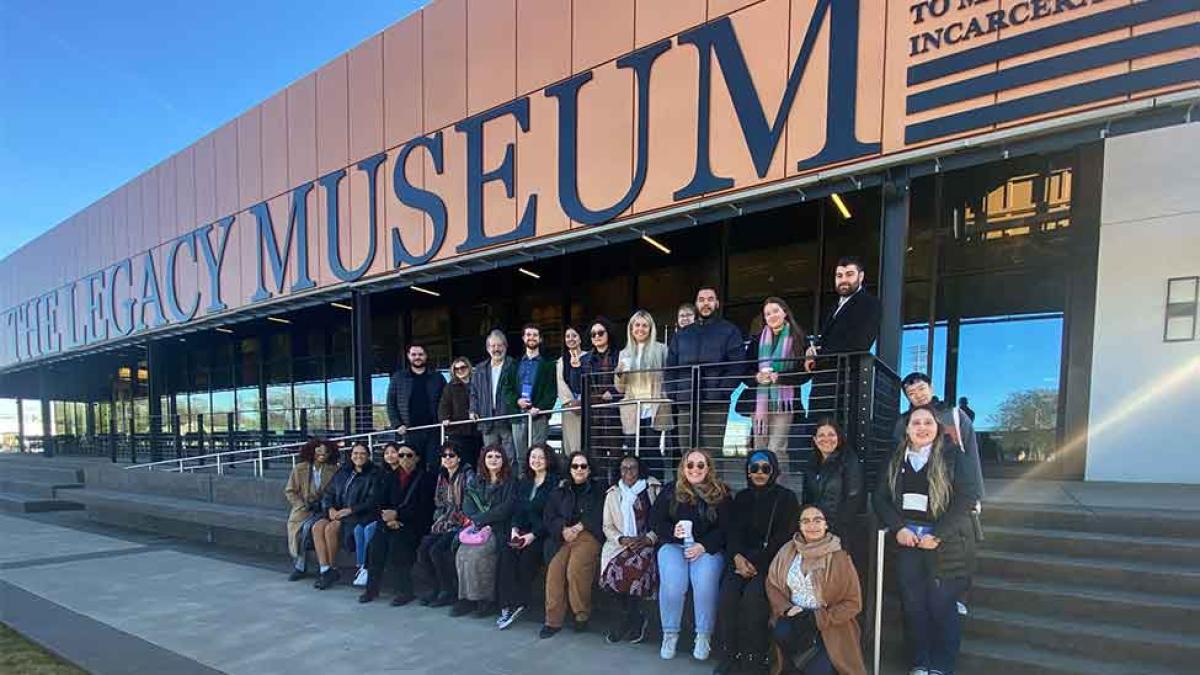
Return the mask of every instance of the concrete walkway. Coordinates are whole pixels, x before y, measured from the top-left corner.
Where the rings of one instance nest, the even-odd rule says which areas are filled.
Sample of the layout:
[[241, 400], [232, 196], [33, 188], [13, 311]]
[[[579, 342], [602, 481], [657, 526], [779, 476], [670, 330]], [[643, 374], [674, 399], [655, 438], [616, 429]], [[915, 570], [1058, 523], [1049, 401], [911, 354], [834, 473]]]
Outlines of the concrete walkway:
[[570, 671], [577, 673], [708, 673], [714, 663], [699, 663], [682, 653], [671, 663], [658, 659], [657, 644], [609, 646], [598, 631], [576, 636], [569, 629], [551, 640], [538, 640], [536, 621], [524, 621], [501, 633], [486, 619], [450, 619], [445, 611], [418, 607], [393, 608], [383, 601], [361, 607], [356, 601], [357, 590], [345, 585], [321, 593], [308, 582], [288, 583], [283, 561], [224, 554], [162, 538], [113, 531], [102, 533], [76, 513], [27, 517], [0, 516], [0, 618], [24, 634], [92, 673], [368, 673], [372, 672], [443, 673], [470, 671], [489, 674]]

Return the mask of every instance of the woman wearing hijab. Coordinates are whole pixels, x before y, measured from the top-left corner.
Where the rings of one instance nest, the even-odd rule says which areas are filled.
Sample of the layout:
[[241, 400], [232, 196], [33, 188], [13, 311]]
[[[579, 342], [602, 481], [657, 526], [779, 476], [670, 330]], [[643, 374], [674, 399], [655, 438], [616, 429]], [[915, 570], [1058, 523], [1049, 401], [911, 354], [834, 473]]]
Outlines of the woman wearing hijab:
[[604, 543], [601, 553], [601, 571], [600, 586], [617, 597], [624, 609], [619, 624], [605, 636], [608, 643], [615, 644], [622, 642], [640, 643], [644, 640], [649, 621], [642, 605], [654, 597], [658, 587], [658, 577], [655, 550], [657, 538], [650, 526], [650, 512], [663, 486], [658, 479], [648, 475], [636, 455], [628, 454], [621, 460], [619, 481], [606, 492], [603, 514]]
[[770, 615], [765, 586], [766, 571], [778, 550], [792, 538], [799, 514], [799, 501], [792, 491], [778, 484], [779, 462], [774, 452], [759, 449], [748, 456], [746, 464], [747, 487], [735, 496], [731, 510], [731, 523], [726, 532], [726, 551], [729, 560], [722, 584], [719, 609], [723, 655], [714, 672], [718, 675], [736, 672], [767, 672], [768, 658], [767, 626]]
[[785, 672], [800, 672], [806, 675], [867, 675], [862, 655], [857, 617], [861, 610], [861, 592], [857, 572], [848, 554], [841, 549], [839, 538], [828, 531], [826, 516], [819, 507], [809, 505], [802, 509], [799, 522], [800, 530], [776, 555], [767, 573], [766, 588], [771, 607], [773, 634]]

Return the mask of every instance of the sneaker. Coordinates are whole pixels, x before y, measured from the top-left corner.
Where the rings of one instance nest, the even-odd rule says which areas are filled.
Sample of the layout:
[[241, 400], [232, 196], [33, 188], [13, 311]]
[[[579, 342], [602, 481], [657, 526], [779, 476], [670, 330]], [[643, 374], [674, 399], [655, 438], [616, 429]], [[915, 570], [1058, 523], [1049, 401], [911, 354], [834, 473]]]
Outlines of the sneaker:
[[930, 675], [930, 671], [923, 667], [914, 667], [909, 671], [909, 675]]
[[288, 578], [288, 582], [294, 582], [300, 580], [306, 576], [306, 572], [302, 570], [297, 569], [293, 569]]
[[552, 637], [561, 631], [561, 627], [552, 627], [544, 624], [537, 636], [541, 639], [547, 639]]
[[956, 603], [957, 609], [958, 614], [962, 616], [968, 616], [969, 612], [968, 607], [962, 602], [960, 601]]
[[465, 600], [456, 601], [449, 613], [451, 617], [459, 617], [472, 613], [476, 608], [476, 602]]
[[500, 619], [498, 619], [497, 624], [498, 628], [502, 630], [508, 628], [525, 610], [525, 606], [521, 605], [514, 608], [506, 608], [502, 613]]
[[707, 634], [697, 633], [695, 637], [693, 653], [694, 658], [701, 661], [706, 660], [710, 655], [711, 651], [710, 636]]
[[368, 582], [368, 570], [364, 567], [359, 567], [355, 577], [352, 583], [353, 586], [358, 587], [365, 587]]
[[674, 658], [676, 654], [678, 639], [679, 636], [677, 632], [670, 633], [664, 632], [660, 649], [660, 658], [669, 660]]
[[574, 632], [578, 633], [582, 633], [587, 632], [589, 622], [587, 618], [581, 619], [576, 618], [574, 622], [573, 627]]

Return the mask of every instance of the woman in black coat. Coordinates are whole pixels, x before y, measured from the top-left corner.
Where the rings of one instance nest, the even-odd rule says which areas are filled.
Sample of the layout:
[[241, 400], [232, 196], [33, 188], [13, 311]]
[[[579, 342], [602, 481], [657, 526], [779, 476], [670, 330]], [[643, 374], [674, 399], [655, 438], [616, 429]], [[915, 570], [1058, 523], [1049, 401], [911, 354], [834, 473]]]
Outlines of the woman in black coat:
[[463, 461], [474, 467], [477, 462], [479, 451], [482, 441], [474, 423], [446, 424], [450, 422], [465, 422], [470, 419], [470, 393], [472, 366], [468, 359], [460, 356], [454, 360], [450, 368], [451, 379], [443, 389], [438, 406], [438, 418], [446, 427], [446, 437], [456, 443]]
[[313, 587], [323, 590], [333, 585], [340, 575], [333, 563], [340, 543], [348, 551], [355, 551], [359, 572], [364, 571], [367, 547], [377, 515], [377, 507], [375, 501], [376, 467], [371, 463], [369, 450], [365, 442], [359, 441], [351, 448], [350, 459], [334, 476], [325, 489], [322, 499], [322, 508], [327, 516], [313, 525], [313, 536], [321, 571]]
[[496, 623], [499, 629], [507, 629], [528, 606], [533, 581], [542, 565], [544, 557], [543, 547], [548, 534], [544, 524], [544, 510], [550, 494], [560, 480], [556, 454], [544, 442], [532, 446], [527, 455], [524, 476], [518, 481], [515, 493], [512, 518], [507, 541], [499, 542], [497, 593], [501, 611]]
[[592, 611], [592, 592], [596, 577], [603, 534], [603, 508], [604, 490], [591, 479], [591, 465], [586, 454], [576, 450], [568, 458], [568, 475], [551, 493], [543, 514], [547, 538], [543, 551], [548, 565], [546, 575], [546, 620], [539, 637], [549, 638], [561, 630], [569, 604], [574, 616], [576, 631], [585, 630]]
[[832, 418], [824, 417], [817, 421], [813, 437], [813, 463], [804, 473], [804, 502], [818, 506], [828, 516], [828, 530], [841, 539], [842, 546], [851, 556], [857, 570], [865, 570], [866, 541], [861, 519], [866, 510], [866, 492], [862, 465], [852, 447], [848, 445], [843, 431]]
[[390, 565], [394, 571], [393, 586], [396, 594], [391, 602], [392, 606], [403, 606], [414, 599], [411, 571], [416, 559], [417, 549], [423, 536], [428, 533], [433, 517], [436, 477], [422, 466], [420, 458], [412, 448], [389, 442], [384, 447], [384, 468], [377, 471], [378, 479], [376, 490], [379, 518], [375, 524], [375, 532], [367, 548], [368, 577], [365, 591], [359, 596], [359, 602], [366, 603], [378, 598], [385, 568]]

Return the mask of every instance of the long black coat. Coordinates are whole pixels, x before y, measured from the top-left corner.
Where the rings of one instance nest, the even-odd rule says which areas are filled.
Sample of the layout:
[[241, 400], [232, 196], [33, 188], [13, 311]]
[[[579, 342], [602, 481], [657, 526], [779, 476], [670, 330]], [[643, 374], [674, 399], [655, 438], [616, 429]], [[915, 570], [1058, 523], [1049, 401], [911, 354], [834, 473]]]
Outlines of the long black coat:
[[820, 336], [821, 354], [826, 355], [869, 351], [876, 340], [880, 329], [881, 311], [880, 300], [863, 289], [859, 289], [847, 302], [839, 313], [836, 303], [831, 307], [822, 322]]
[[[428, 533], [433, 520], [434, 504], [434, 496], [436, 488], [436, 477], [418, 465], [407, 485], [402, 488], [398, 472], [387, 468], [378, 472], [377, 491], [377, 511], [392, 510], [397, 511], [397, 518], [406, 532], [419, 537]], [[379, 527], [387, 527], [381, 523]]]
[[806, 470], [803, 477], [804, 493], [807, 502], [818, 506], [828, 518], [830, 530], [845, 540], [851, 534], [851, 530], [856, 521], [857, 514], [864, 512], [866, 495], [862, 465], [853, 449], [845, 447], [836, 451], [823, 461], [819, 450], [814, 449], [814, 463], [812, 468]]
[[[586, 489], [580, 498], [584, 501], [580, 504], [569, 479], [563, 479], [550, 493], [543, 511], [544, 526], [547, 535], [544, 548], [545, 560], [549, 563], [563, 545], [562, 530], [566, 527], [579, 523], [601, 544], [606, 540], [603, 531], [603, 508], [605, 491], [593, 481], [589, 481]], [[577, 518], [577, 511], [582, 513]]]

